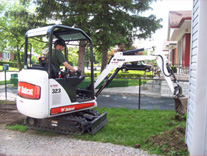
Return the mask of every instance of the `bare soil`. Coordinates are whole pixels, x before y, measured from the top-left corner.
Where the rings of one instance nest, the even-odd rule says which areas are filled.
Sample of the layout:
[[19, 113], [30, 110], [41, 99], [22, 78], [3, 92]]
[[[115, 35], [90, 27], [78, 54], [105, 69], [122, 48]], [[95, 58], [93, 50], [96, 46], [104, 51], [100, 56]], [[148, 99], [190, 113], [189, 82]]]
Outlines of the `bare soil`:
[[[158, 148], [158, 150], [162, 153], [172, 155], [188, 155], [188, 149], [184, 139], [185, 137], [185, 128], [180, 126], [175, 127], [177, 128], [173, 128], [169, 130], [167, 130], [161, 133], [162, 134], [155, 135], [151, 137], [147, 140], [146, 139], [146, 143], [151, 143], [154, 148]], [[179, 116], [180, 115], [175, 115], [173, 120], [177, 122], [186, 120], [186, 119]], [[169, 125], [171, 124], [173, 123], [169, 123]]]
[[16, 103], [13, 101], [0, 101], [0, 125], [4, 124], [6, 125], [10, 124], [8, 125], [15, 124], [22, 124], [24, 119], [25, 119], [25, 116], [19, 113], [16, 107]]

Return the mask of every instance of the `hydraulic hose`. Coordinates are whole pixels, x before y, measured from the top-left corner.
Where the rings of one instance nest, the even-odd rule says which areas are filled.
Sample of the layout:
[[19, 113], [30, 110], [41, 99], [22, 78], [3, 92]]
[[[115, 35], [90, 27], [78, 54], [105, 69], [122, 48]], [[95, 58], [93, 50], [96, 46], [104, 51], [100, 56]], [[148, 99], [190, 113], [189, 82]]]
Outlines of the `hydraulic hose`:
[[182, 89], [179, 84], [176, 78], [172, 69], [170, 68], [168, 63], [166, 63], [166, 67], [168, 71], [170, 74], [168, 75], [165, 73], [164, 68], [164, 60], [162, 56], [160, 55], [157, 56], [161, 57], [162, 61], [162, 66], [163, 74], [167, 77], [173, 76], [174, 80], [174, 83], [178, 84], [176, 85], [178, 86], [174, 87], [174, 95], [177, 95], [178, 97], [182, 95]]
[[168, 76], [165, 72], [164, 67], [164, 60], [162, 56], [160, 55], [157, 56], [161, 57], [162, 61], [162, 66], [163, 74], [167, 77], [169, 77], [173, 75], [173, 73], [172, 68], [171, 70], [168, 63], [167, 62], [166, 66], [168, 70], [169, 73], [170, 71], [170, 74]]

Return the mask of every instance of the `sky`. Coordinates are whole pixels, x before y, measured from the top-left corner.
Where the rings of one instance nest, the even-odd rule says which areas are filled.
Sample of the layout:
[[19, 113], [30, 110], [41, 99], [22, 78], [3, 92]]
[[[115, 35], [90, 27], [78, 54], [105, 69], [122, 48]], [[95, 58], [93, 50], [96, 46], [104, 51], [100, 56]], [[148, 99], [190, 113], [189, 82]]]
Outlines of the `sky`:
[[153, 10], [143, 13], [144, 16], [148, 16], [151, 14], [155, 14], [157, 18], [161, 18], [164, 20], [160, 23], [164, 26], [160, 29], [155, 32], [155, 34], [153, 34], [151, 39], [143, 40], [136, 40], [134, 44], [134, 46], [136, 46], [139, 48], [148, 48], [154, 46], [156, 46], [156, 50], [161, 51], [162, 51], [163, 45], [163, 41], [167, 39], [168, 23], [168, 19], [169, 11], [177, 11], [188, 10], [192, 10], [193, 6], [193, 0], [157, 0], [157, 2], [153, 2], [151, 6], [153, 9]]

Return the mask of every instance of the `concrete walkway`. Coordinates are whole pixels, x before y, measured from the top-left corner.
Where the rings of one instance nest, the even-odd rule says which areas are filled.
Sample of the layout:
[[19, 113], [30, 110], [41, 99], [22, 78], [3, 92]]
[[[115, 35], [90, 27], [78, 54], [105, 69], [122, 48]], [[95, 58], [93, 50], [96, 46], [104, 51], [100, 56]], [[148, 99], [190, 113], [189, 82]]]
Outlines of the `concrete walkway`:
[[[14, 86], [10, 84], [8, 85], [7, 86], [7, 100], [11, 101], [15, 101], [17, 93], [17, 87], [12, 87]], [[0, 85], [0, 100], [6, 100], [5, 87], [5, 85]]]
[[[101, 92], [103, 93], [118, 94], [125, 95], [138, 96], [139, 94], [139, 86], [131, 86], [129, 87], [118, 87], [110, 88], [106, 88]], [[161, 97], [160, 93], [158, 92], [154, 92], [147, 89], [141, 86], [141, 96], [157, 97]]]

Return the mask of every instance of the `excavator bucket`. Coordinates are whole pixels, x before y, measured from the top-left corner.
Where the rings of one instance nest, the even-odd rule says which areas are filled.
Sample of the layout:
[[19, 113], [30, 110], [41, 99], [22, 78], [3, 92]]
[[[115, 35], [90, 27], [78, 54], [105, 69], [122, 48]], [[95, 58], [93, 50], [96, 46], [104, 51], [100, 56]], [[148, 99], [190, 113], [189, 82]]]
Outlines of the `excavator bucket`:
[[181, 115], [183, 115], [187, 112], [187, 108], [188, 98], [184, 96], [176, 96], [174, 97], [175, 105], [175, 111]]

